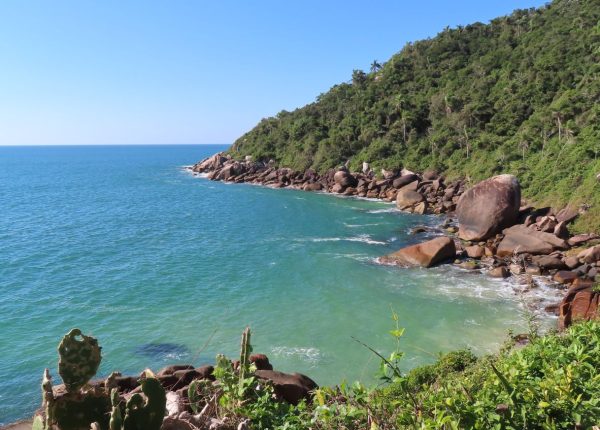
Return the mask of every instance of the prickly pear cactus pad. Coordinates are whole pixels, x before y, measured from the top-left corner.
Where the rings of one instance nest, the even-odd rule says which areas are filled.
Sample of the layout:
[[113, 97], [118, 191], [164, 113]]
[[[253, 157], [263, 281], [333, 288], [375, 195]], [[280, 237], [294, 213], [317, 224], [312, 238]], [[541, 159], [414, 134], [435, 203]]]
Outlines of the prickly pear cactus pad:
[[83, 335], [79, 329], [74, 329], [65, 335], [59, 345], [58, 350], [60, 356], [59, 363], [59, 373], [68, 391], [72, 392], [78, 390], [88, 382], [96, 373], [100, 364], [101, 358], [101, 349], [96, 338]]

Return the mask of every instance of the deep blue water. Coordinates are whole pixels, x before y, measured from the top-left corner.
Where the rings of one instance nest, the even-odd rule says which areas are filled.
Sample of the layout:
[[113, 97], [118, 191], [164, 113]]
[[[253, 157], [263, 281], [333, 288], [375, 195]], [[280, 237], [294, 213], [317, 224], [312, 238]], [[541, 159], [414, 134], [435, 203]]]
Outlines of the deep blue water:
[[503, 341], [508, 328], [523, 328], [519, 301], [508, 284], [445, 266], [429, 270], [396, 268], [377, 265], [373, 259], [420, 239], [407, 233], [416, 224], [438, 225], [440, 218], [400, 214], [389, 204], [313, 193], [211, 182], [191, 175], [181, 168], [224, 148], [220, 146], [126, 146], [64, 147], [0, 147], [0, 424], [31, 415], [41, 401], [39, 385], [44, 367], [49, 367], [58, 384], [56, 344], [74, 326], [98, 338], [103, 349], [102, 376], [114, 370], [137, 374], [147, 366], [156, 370], [170, 362], [212, 363], [216, 352], [235, 357], [244, 326], [252, 326], [255, 351], [267, 353], [278, 370], [304, 372], [323, 385], [359, 378], [371, 382], [377, 363], [371, 354], [351, 339], [352, 335], [385, 352], [393, 348], [391, 310], [396, 310], [407, 333], [403, 343], [407, 368], [431, 360], [438, 351], [470, 346], [478, 353], [493, 350]]

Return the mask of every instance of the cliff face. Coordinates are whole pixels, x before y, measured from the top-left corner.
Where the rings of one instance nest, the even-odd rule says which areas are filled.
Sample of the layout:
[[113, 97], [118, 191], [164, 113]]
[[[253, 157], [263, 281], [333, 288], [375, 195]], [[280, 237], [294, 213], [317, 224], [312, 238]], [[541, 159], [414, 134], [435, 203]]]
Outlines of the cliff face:
[[275, 160], [279, 165], [300, 170], [312, 168], [320, 172], [350, 160], [351, 170], [359, 170], [362, 162], [370, 162], [372, 167], [396, 168], [401, 166], [420, 171], [434, 169], [451, 177], [465, 176], [475, 180], [501, 173], [510, 173], [519, 177], [523, 186], [524, 198], [556, 207], [590, 205], [588, 214], [579, 220], [580, 228], [600, 230], [600, 186], [596, 176], [600, 171], [600, 31], [600, 9], [596, 0], [557, 0], [539, 9], [519, 10], [508, 16], [495, 19], [489, 24], [476, 23], [465, 27], [444, 30], [434, 38], [409, 44], [380, 67], [376, 64], [370, 73], [354, 70], [351, 81], [337, 85], [310, 105], [266, 119], [236, 141], [230, 151], [236, 158], [251, 155], [254, 160]]

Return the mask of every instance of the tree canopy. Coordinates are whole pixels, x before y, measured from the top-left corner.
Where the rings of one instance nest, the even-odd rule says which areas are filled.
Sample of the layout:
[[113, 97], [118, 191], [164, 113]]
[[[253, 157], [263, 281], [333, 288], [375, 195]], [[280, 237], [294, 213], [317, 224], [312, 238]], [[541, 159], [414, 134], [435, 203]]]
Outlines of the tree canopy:
[[600, 171], [600, 7], [597, 0], [556, 0], [544, 7], [515, 11], [510, 15], [494, 19], [488, 24], [476, 23], [442, 31], [434, 38], [410, 43], [384, 63], [374, 61], [370, 73], [354, 69], [351, 81], [339, 84], [317, 97], [315, 102], [291, 112], [282, 111], [276, 117], [266, 118], [236, 141], [230, 151], [237, 156], [251, 155], [256, 159], [273, 159], [280, 165], [301, 170], [311, 168], [322, 171], [350, 160], [350, 166], [357, 170], [364, 160], [377, 168], [404, 167], [415, 170], [434, 169], [451, 177], [463, 176], [475, 181], [494, 174], [511, 173], [519, 176], [526, 197], [536, 204], [589, 206], [590, 210], [579, 226], [598, 230], [600, 226], [600, 184], [595, 177]]

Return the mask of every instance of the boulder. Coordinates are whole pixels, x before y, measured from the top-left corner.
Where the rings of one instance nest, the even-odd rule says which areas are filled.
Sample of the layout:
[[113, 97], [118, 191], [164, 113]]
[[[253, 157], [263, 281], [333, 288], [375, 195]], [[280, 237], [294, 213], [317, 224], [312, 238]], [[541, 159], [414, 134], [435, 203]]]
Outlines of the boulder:
[[577, 320], [585, 320], [596, 319], [600, 317], [599, 309], [600, 301], [600, 293], [594, 290], [594, 283], [591, 281], [576, 280], [563, 299], [559, 308], [559, 328], [562, 329], [567, 327]]
[[313, 182], [315, 183], [305, 183], [303, 187], [303, 190], [308, 191], [319, 191], [323, 188], [322, 184], [318, 182]]
[[454, 259], [456, 255], [456, 249], [454, 241], [448, 237], [440, 237], [415, 245], [409, 246], [379, 259], [383, 264], [396, 264], [410, 266], [415, 266], [430, 267], [445, 260]]
[[422, 215], [427, 213], [428, 206], [426, 201], [424, 201], [417, 204], [412, 208], [412, 212], [416, 214], [420, 214]]
[[579, 260], [577, 257], [573, 256], [569, 256], [564, 259], [564, 262], [568, 269], [573, 269], [579, 266], [580, 264]]
[[310, 393], [318, 387], [318, 386], [313, 380], [306, 376], [298, 373], [288, 374], [272, 370], [256, 370], [255, 375], [260, 379], [270, 381], [273, 385], [276, 395], [280, 398], [291, 404], [296, 404], [303, 399], [310, 400]]
[[268, 357], [264, 354], [254, 354], [250, 355], [249, 360], [249, 361], [255, 365], [257, 369], [258, 370], [273, 370], [273, 366], [270, 363]]
[[333, 178], [335, 183], [343, 187], [356, 187], [358, 183], [357, 179], [351, 174], [347, 171], [343, 170], [338, 170], [335, 174]]
[[423, 195], [419, 192], [403, 188], [398, 191], [396, 198], [396, 204], [399, 209], [404, 210], [413, 207], [419, 203], [423, 202], [425, 199]]
[[555, 227], [553, 233], [556, 236], [563, 239], [568, 239], [570, 235], [567, 227], [567, 223], [563, 221], [560, 221]]
[[555, 256], [549, 255], [543, 255], [539, 256], [532, 256], [532, 262], [536, 265], [543, 269], [565, 269], [565, 263], [559, 258]]
[[394, 188], [400, 188], [412, 182], [417, 181], [419, 179], [417, 175], [413, 174], [411, 174], [407, 175], [401, 176], [393, 180], [392, 184]]
[[599, 238], [599, 236], [595, 234], [579, 234], [572, 237], [568, 240], [568, 244], [571, 246], [577, 246], [592, 240]]
[[521, 198], [520, 186], [516, 177], [511, 175], [499, 175], [483, 181], [467, 191], [460, 197], [456, 210], [459, 224], [459, 235], [460, 239], [477, 241], [486, 239], [497, 233], [503, 228], [513, 225], [518, 217]]
[[159, 377], [173, 374], [177, 371], [184, 370], [193, 370], [194, 366], [190, 364], [178, 364], [176, 365], [170, 365], [161, 369], [161, 370], [157, 372], [156, 376]]
[[581, 252], [577, 255], [577, 258], [585, 263], [593, 263], [600, 260], [600, 244], [595, 246], [587, 249]]
[[578, 274], [572, 271], [562, 270], [563, 271], [559, 271], [553, 276], [553, 280], [559, 283], [564, 284], [569, 284], [573, 283], [577, 278], [578, 280]]
[[555, 249], [564, 249], [568, 248], [567, 243], [563, 240], [550, 233], [546, 233], [537, 231], [520, 224], [509, 228], [503, 231], [504, 237], [498, 246], [497, 253], [498, 257], [506, 257], [515, 254], [529, 253], [530, 254], [549, 254]]
[[510, 271], [504, 266], [500, 266], [498, 267], [492, 268], [492, 269], [488, 271], [488, 275], [492, 277], [501, 278], [505, 278], [510, 276]]
[[575, 219], [578, 215], [578, 210], [573, 208], [567, 207], [565, 207], [556, 214], [556, 219], [559, 223], [560, 222], [568, 223]]
[[336, 183], [331, 189], [331, 192], [334, 193], [341, 193], [344, 191], [345, 187], [340, 184]]
[[484, 255], [484, 249], [482, 246], [476, 245], [472, 245], [474, 246], [467, 246], [466, 245], [465, 250], [467, 254], [470, 258], [474, 258], [479, 259], [483, 257]]
[[423, 173], [423, 178], [426, 180], [434, 180], [438, 178], [439, 177], [438, 173], [432, 170], [428, 170]]

